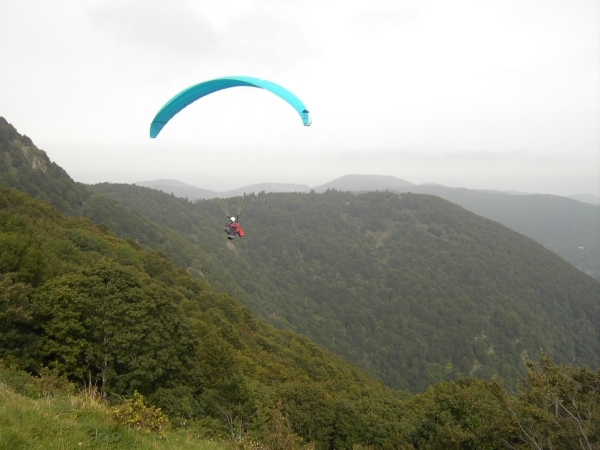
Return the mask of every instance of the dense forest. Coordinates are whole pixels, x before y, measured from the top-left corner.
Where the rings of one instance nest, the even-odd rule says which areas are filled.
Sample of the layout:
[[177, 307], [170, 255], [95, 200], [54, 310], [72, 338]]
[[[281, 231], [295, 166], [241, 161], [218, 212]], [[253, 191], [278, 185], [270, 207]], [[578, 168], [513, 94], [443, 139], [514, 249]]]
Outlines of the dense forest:
[[[398, 396], [339, 358], [320, 349], [306, 338], [288, 331], [280, 331], [253, 318], [248, 310], [226, 295], [213, 292], [206, 284], [192, 279], [188, 273], [175, 267], [163, 253], [147, 253], [133, 241], [121, 241], [104, 226], [97, 227], [88, 220], [63, 217], [54, 209], [17, 192], [0, 188], [0, 261], [1, 285], [0, 358], [11, 367], [38, 374], [40, 366], [47, 366], [79, 384], [92, 379], [105, 397], [126, 395], [138, 391], [173, 417], [225, 419], [241, 421], [230, 426], [252, 429], [257, 402], [273, 408], [277, 399], [300, 402], [304, 395], [309, 398], [294, 410], [293, 415], [317, 421], [319, 432], [330, 436], [339, 427], [334, 418], [352, 414], [349, 423], [373, 420], [393, 426], [398, 417]], [[373, 417], [360, 413], [361, 397], [373, 403], [367, 410], [376, 411]], [[312, 401], [322, 403], [326, 416], [315, 415]], [[305, 435], [316, 428], [314, 423], [306, 423]]]
[[[269, 448], [351, 449], [359, 446], [377, 448], [528, 448], [534, 444], [555, 446], [584, 441], [590, 449], [600, 441], [600, 371], [555, 365], [543, 354], [539, 366], [527, 363], [527, 382], [520, 396], [512, 397], [497, 380], [485, 381], [468, 378], [435, 384], [424, 393], [413, 397], [391, 390], [292, 331], [280, 331], [252, 317], [248, 310], [177, 268], [160, 252], [145, 252], [135, 241], [118, 239], [106, 226], [97, 226], [86, 219], [66, 218], [53, 208], [16, 191], [0, 187], [0, 351], [2, 387], [36, 396], [27, 372], [49, 380], [47, 366], [58, 377], [80, 385], [97, 386], [104, 401], [119, 403], [122, 398], [142, 393], [152, 405], [161, 407], [178, 427], [201, 426], [202, 436], [218, 437], [243, 446], [244, 442], [271, 442]], [[9, 401], [4, 393], [0, 398], [0, 408]], [[283, 435], [288, 446], [282, 446]]]
[[600, 280], [600, 207], [560, 196], [535, 194], [529, 195], [510, 195], [497, 192], [456, 189], [439, 186], [426, 186], [422, 185], [397, 189], [398, 193], [404, 191], [436, 195], [459, 205], [472, 212], [500, 223], [537, 241], [595, 279]]
[[[408, 192], [433, 195], [443, 198], [461, 206], [470, 211], [504, 225], [535, 240], [565, 259], [582, 271], [600, 281], [600, 207], [596, 204], [584, 203], [576, 200], [577, 195], [570, 198], [554, 195], [528, 194], [515, 195], [507, 192], [449, 187], [431, 184], [415, 185], [407, 181], [395, 177], [375, 175], [347, 175], [313, 189], [320, 194], [328, 189], [356, 193], [363, 193], [371, 191], [390, 191], [400, 193]], [[257, 193], [263, 190], [267, 192], [308, 192], [312, 190], [307, 186], [282, 185], [276, 186], [264, 184], [264, 189], [257, 189], [259, 185], [248, 186], [237, 190], [235, 194], [228, 192], [218, 194], [198, 188], [173, 180], [160, 180], [153, 182], [135, 183], [191, 200], [238, 196], [248, 193]]]
[[[393, 387], [418, 391], [439, 380], [452, 380], [465, 375], [487, 378], [497, 374], [514, 390], [523, 361], [542, 349], [564, 363], [584, 362], [595, 367], [599, 362], [600, 284], [537, 243], [494, 222], [481, 218], [437, 197], [411, 194], [371, 193], [358, 195], [333, 191], [322, 194], [262, 194], [248, 196], [242, 219], [249, 238], [231, 245], [221, 237], [224, 215], [217, 201], [187, 202], [159, 192], [134, 186], [101, 184], [92, 187], [93, 192], [100, 192], [156, 222], [176, 230], [206, 252], [227, 263], [228, 284], [214, 283], [206, 273], [206, 278], [215, 288], [227, 290], [259, 315], [281, 328], [291, 328], [363, 367]], [[190, 266], [204, 273], [201, 261], [195, 259]], [[235, 212], [239, 199], [230, 199], [230, 209]]]
[[[599, 284], [530, 239], [433, 196], [376, 193], [361, 195], [332, 191], [321, 194], [261, 194], [249, 197], [242, 218], [249, 239], [228, 244], [222, 230], [224, 215], [216, 201], [191, 203], [146, 188], [124, 185], [80, 186], [4, 120], [0, 121], [1, 183], [11, 188], [0, 187], [0, 442], [4, 446], [14, 420], [2, 409], [18, 396], [49, 395], [36, 387], [53, 383], [71, 396], [69, 385], [97, 389], [101, 401], [122, 410], [141, 394], [150, 405], [162, 408], [174, 428], [191, 429], [200, 436], [226, 440], [239, 448], [421, 448], [595, 448], [600, 442], [600, 371], [598, 367]], [[333, 352], [358, 363], [391, 386], [420, 392], [416, 395], [389, 388]], [[294, 330], [313, 337], [325, 350]], [[239, 199], [231, 199], [228, 207], [234, 210]], [[256, 318], [252, 310], [278, 327]]]

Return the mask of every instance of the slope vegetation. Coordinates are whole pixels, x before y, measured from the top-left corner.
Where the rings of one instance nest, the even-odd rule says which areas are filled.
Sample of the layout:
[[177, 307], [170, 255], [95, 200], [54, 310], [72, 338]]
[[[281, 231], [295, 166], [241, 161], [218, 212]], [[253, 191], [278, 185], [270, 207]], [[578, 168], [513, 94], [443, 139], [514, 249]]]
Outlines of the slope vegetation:
[[[333, 191], [322, 195], [251, 195], [246, 226], [252, 239], [233, 243], [223, 240], [221, 212], [215, 201], [193, 204], [135, 186], [101, 185], [81, 200], [74, 194], [82, 187], [63, 176], [61, 204], [78, 209], [95, 220], [68, 218], [47, 204], [11, 189], [0, 188], [0, 447], [13, 448], [83, 446], [93, 448], [220, 448], [204, 441], [226, 439], [231, 447], [240, 449], [483, 448], [569, 448], [574, 442], [587, 449], [600, 444], [600, 374], [583, 367], [557, 366], [543, 353], [538, 367], [527, 361], [521, 394], [511, 397], [499, 382], [460, 377], [457, 381], [439, 382], [413, 397], [389, 389], [293, 331], [280, 331], [258, 320], [225, 293], [218, 294], [198, 278], [237, 292], [239, 298], [280, 326], [313, 329], [335, 350], [353, 355], [360, 349], [366, 367], [378, 356], [384, 369], [394, 357], [414, 353], [406, 372], [388, 372], [406, 384], [416, 372], [433, 379], [462, 376], [461, 357], [476, 357], [469, 373], [480, 376], [499, 367], [511, 375], [521, 364], [510, 359], [528, 359], [529, 348], [539, 344], [565, 360], [581, 359], [597, 366], [598, 284], [530, 240], [431, 196], [380, 194], [357, 196]], [[33, 163], [28, 176], [31, 185], [53, 189], [55, 178]], [[134, 429], [167, 430], [156, 405], [163, 408], [176, 429], [157, 437]], [[10, 150], [0, 175], [20, 173]], [[120, 240], [105, 223], [120, 234], [134, 239]], [[450, 357], [440, 376], [438, 360], [445, 361]], [[137, 402], [143, 393], [151, 407]], [[178, 269], [164, 253], [176, 258]], [[78, 388], [91, 397], [74, 394]]]
[[54, 206], [66, 214], [78, 214], [80, 207], [89, 194], [83, 185], [74, 182], [62, 168], [50, 160], [44, 151], [38, 149], [33, 143], [29, 137], [19, 134], [13, 126], [0, 116], [0, 185], [17, 189]]
[[[487, 377], [498, 374], [514, 389], [523, 360], [542, 349], [561, 362], [582, 362], [596, 366], [599, 360], [600, 310], [600, 285], [536, 242], [437, 197], [410, 194], [372, 193], [361, 195], [331, 191], [324, 194], [260, 194], [249, 198], [242, 221], [249, 238], [227, 248], [225, 239], [218, 239], [223, 213], [215, 201], [185, 203], [160, 193], [128, 185], [97, 185], [93, 188], [152, 219], [186, 234], [195, 229], [199, 246], [222, 257], [231, 276], [245, 293], [236, 297], [279, 327], [289, 327], [311, 337], [323, 346], [362, 366], [391, 386], [420, 391], [436, 381], [468, 375]], [[213, 214], [212, 229], [206, 215]]]
[[[19, 369], [40, 374], [40, 367], [48, 366], [75, 383], [97, 385], [103, 398], [116, 399], [139, 392], [174, 418], [203, 419], [216, 434], [233, 437], [239, 432], [253, 430], [264, 433], [265, 413], [285, 403], [286, 412], [296, 423], [295, 432], [325, 447], [330, 440], [358, 442], [389, 439], [398, 419], [398, 395], [331, 353], [322, 350], [306, 338], [289, 331], [281, 331], [252, 317], [249, 311], [224, 294], [217, 294], [205, 284], [194, 280], [186, 271], [176, 268], [163, 253], [147, 253], [132, 240], [122, 241], [103, 226], [97, 227], [87, 219], [65, 218], [55, 209], [14, 190], [0, 188], [0, 359]], [[372, 421], [390, 424], [375, 437], [369, 430]]]
[[[477, 214], [500, 223], [535, 240], [562, 257], [579, 269], [600, 281], [600, 209], [592, 196], [573, 197], [569, 198], [559, 196], [534, 194], [512, 195], [506, 192], [460, 188], [453, 188], [432, 184], [416, 185], [395, 177], [376, 175], [347, 175], [315, 188], [315, 192], [324, 192], [327, 188], [358, 193], [369, 191], [391, 191], [401, 193], [408, 192], [435, 195], [459, 205]], [[578, 199], [586, 199], [590, 204], [584, 204]]]
[[534, 194], [530, 195], [513, 195], [464, 189], [454, 189], [441, 186], [417, 186], [397, 190], [435, 195], [459, 205], [477, 214], [500, 223], [537, 241], [600, 282], [600, 219], [600, 207], [559, 196]]

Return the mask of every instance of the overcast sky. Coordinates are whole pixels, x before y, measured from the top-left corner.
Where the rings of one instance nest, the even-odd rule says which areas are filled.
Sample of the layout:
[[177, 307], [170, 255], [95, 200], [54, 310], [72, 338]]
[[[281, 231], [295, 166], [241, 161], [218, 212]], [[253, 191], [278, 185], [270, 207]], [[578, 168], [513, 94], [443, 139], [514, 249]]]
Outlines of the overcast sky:
[[[0, 0], [0, 113], [79, 182], [133, 182], [167, 177], [210, 189], [231, 189], [256, 182], [287, 182], [315, 186], [351, 173], [391, 175], [416, 183], [433, 182], [454, 186], [570, 195], [581, 192], [600, 196], [600, 3], [596, 0], [388, 0], [271, 0], [174, 0], [164, 1]], [[154, 141], [149, 138], [149, 124], [164, 102], [189, 85], [226, 75], [248, 75], [271, 80], [294, 92], [312, 112], [313, 126], [305, 128], [291, 107], [266, 91], [249, 88], [227, 89], [197, 102], [178, 114]]]

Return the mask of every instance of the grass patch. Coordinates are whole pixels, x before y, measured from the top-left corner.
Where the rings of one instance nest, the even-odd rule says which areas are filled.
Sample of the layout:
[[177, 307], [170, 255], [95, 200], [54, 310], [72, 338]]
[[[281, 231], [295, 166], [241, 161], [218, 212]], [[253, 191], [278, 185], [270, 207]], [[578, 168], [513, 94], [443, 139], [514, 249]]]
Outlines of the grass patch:
[[48, 396], [35, 399], [17, 393], [12, 389], [1, 383], [0, 388], [0, 450], [41, 449], [76, 449], [80, 448], [93, 449], [161, 449], [224, 450], [228, 448], [224, 442], [208, 440], [192, 429], [168, 429], [162, 434], [130, 428], [118, 422], [112, 410], [104, 404], [86, 393], [80, 393], [73, 395], [65, 394], [53, 397]]

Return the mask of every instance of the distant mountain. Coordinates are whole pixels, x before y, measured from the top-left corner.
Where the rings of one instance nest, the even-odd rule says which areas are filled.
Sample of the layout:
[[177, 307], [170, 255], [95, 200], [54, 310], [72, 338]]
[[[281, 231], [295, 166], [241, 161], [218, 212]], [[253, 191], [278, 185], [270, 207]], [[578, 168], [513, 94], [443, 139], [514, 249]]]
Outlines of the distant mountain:
[[267, 193], [276, 192], [308, 192], [311, 188], [307, 185], [279, 183], [263, 183], [246, 186], [240, 188], [227, 191], [218, 192], [190, 185], [177, 180], [170, 180], [163, 179], [159, 180], [143, 181], [134, 183], [135, 185], [147, 187], [161, 191], [175, 196], [181, 198], [186, 198], [191, 201], [202, 199], [225, 198], [240, 196], [245, 194], [258, 193], [263, 191]]
[[533, 195], [530, 193], [523, 192], [519, 191], [509, 190], [504, 192], [508, 193], [506, 194], [513, 195]]
[[568, 197], [569, 198], [585, 203], [587, 203], [595, 205], [600, 205], [600, 197], [588, 194], [575, 194]]
[[278, 183], [261, 183], [259, 184], [251, 185], [232, 190], [219, 193], [219, 196], [226, 198], [244, 195], [253, 193], [257, 194], [260, 192], [270, 193], [277, 192], [281, 193], [288, 192], [309, 192], [311, 188], [307, 185]]
[[600, 281], [600, 208], [561, 196], [536, 194], [518, 195], [496, 191], [485, 191], [427, 185], [418, 185], [394, 190], [398, 192], [408, 192], [435, 195], [455, 203], [472, 212], [500, 223], [535, 240], [562, 257], [579, 269]]
[[177, 180], [161, 179], [159, 180], [141, 181], [134, 183], [135, 185], [147, 187], [154, 189], [159, 190], [168, 194], [172, 194], [176, 197], [184, 198], [188, 198], [188, 200], [205, 199], [211, 199], [217, 197], [219, 194], [211, 190], [201, 188], [181, 182]]
[[360, 175], [354, 174], [344, 176], [322, 185], [313, 188], [315, 192], [319, 193], [324, 192], [328, 189], [334, 189], [342, 191], [349, 191], [353, 192], [394, 190], [410, 186], [414, 186], [414, 184], [405, 180], [392, 176], [370, 175]]
[[134, 183], [133, 184], [147, 187], [162, 186], [183, 187], [187, 187], [196, 189], [205, 190], [195, 186], [187, 184], [183, 182], [177, 180], [169, 179], [160, 179], [158, 180], [142, 181]]
[[[505, 192], [451, 188], [431, 183], [417, 185], [395, 177], [372, 175], [347, 175], [313, 189], [318, 192], [331, 188], [343, 191], [363, 192], [372, 190], [423, 193], [437, 195], [480, 215], [503, 224], [537, 241], [564, 258], [576, 267], [600, 281], [600, 209], [595, 205], [564, 197], [529, 194], [513, 191]], [[74, 182], [61, 167], [50, 161], [46, 153], [36, 147], [27, 136], [20, 135], [5, 119], [0, 118], [0, 184], [20, 190], [53, 205], [68, 215], [90, 215], [89, 205], [83, 210], [83, 205], [90, 195], [83, 184]], [[244, 193], [273, 192], [306, 192], [311, 189], [306, 185], [271, 183], [258, 184], [220, 193], [190, 185], [180, 181], [164, 179], [138, 182], [137, 184], [190, 200], [235, 197]], [[594, 200], [595, 196], [581, 196], [582, 199]], [[105, 200], [93, 199], [92, 204]]]

